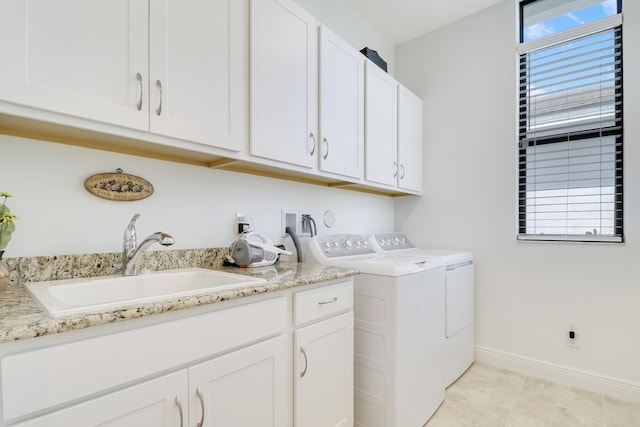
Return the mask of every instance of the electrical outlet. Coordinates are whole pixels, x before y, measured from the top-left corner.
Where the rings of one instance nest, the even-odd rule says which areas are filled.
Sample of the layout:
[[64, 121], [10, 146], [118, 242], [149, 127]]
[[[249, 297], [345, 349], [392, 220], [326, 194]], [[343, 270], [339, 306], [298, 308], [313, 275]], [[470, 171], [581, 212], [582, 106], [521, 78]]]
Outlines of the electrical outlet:
[[241, 213], [236, 213], [236, 227], [235, 231], [238, 233], [242, 233], [242, 232], [250, 230], [251, 226], [251, 223], [253, 219]]
[[567, 345], [570, 347], [578, 349], [579, 347], [578, 335], [574, 328], [571, 328], [570, 330], [566, 332], [567, 341]]

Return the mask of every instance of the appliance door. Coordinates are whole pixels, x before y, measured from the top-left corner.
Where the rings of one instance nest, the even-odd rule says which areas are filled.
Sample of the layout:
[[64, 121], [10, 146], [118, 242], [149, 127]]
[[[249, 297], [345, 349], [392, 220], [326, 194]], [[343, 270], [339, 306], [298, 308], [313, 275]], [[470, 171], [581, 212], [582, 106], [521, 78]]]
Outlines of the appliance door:
[[446, 287], [446, 338], [451, 338], [464, 329], [473, 322], [474, 316], [474, 269], [473, 260], [461, 263], [447, 266], [445, 275]]

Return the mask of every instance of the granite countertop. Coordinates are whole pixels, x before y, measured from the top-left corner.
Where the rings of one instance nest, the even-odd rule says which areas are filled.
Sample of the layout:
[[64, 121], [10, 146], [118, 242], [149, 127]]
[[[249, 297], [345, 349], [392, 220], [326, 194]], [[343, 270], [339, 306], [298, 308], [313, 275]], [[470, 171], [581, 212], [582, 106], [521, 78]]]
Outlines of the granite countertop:
[[358, 270], [314, 264], [292, 263], [278, 263], [271, 266], [255, 268], [221, 267], [216, 269], [227, 272], [263, 278], [267, 280], [266, 284], [238, 289], [208, 293], [198, 296], [191, 296], [126, 307], [101, 313], [97, 313], [56, 317], [49, 316], [30, 295], [24, 286], [13, 286], [0, 293], [0, 343], [9, 342], [122, 321], [160, 313], [189, 308], [209, 304], [326, 281], [344, 278], [358, 274]]

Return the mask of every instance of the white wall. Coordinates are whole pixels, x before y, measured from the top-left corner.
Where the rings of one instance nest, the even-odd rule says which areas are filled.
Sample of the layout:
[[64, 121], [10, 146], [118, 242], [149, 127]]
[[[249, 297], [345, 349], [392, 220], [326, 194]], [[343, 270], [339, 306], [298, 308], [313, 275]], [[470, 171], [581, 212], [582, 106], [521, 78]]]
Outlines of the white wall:
[[394, 69], [394, 46], [384, 38], [366, 21], [344, 0], [296, 0], [302, 7], [359, 51], [365, 47], [376, 50], [381, 57], [387, 62], [389, 74], [393, 75]]
[[[517, 174], [516, 123], [516, 2], [508, 0], [496, 6], [396, 48], [396, 72], [398, 79], [423, 98], [425, 107], [424, 197], [400, 199], [396, 202], [396, 229], [404, 231], [421, 246], [464, 249], [473, 251], [476, 257], [476, 319], [477, 343], [480, 349], [524, 361], [530, 359], [623, 380], [640, 390], [640, 225], [640, 146], [636, 143], [640, 138], [640, 57], [640, 2], [624, 1], [625, 17], [625, 244], [522, 243], [516, 241]], [[572, 324], [578, 332], [579, 349], [568, 348], [565, 333]]]
[[[177, 240], [172, 249], [215, 247], [227, 247], [237, 236], [234, 232], [235, 213], [240, 212], [254, 218], [253, 228], [280, 243], [281, 209], [304, 209], [315, 218], [319, 234], [347, 232], [368, 233], [393, 227], [393, 202], [391, 198], [243, 174], [64, 145], [0, 135], [0, 191], [7, 191], [15, 195], [6, 202], [17, 216], [16, 229], [6, 251], [7, 257], [83, 253], [116, 252], [121, 250], [123, 232], [133, 213], [138, 212], [142, 215], [136, 224], [139, 238], [160, 230], [170, 234]], [[118, 202], [101, 199], [88, 193], [83, 186], [85, 178], [97, 173], [113, 172], [120, 167], [124, 172], [145, 178], [154, 185], [155, 193], [147, 199], [133, 202]], [[328, 229], [323, 225], [322, 215], [327, 208], [333, 210], [336, 217], [335, 227]], [[286, 247], [293, 247], [289, 238]]]

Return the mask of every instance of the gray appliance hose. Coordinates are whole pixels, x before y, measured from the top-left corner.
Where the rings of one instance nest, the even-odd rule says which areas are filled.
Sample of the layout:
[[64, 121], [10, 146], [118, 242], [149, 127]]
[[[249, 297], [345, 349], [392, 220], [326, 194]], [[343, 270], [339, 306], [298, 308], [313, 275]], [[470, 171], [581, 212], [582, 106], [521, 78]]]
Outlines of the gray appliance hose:
[[290, 235], [296, 249], [297, 256], [297, 260], [298, 262], [302, 262], [302, 254], [299, 240], [297, 236], [290, 226], [285, 227], [285, 232]]

